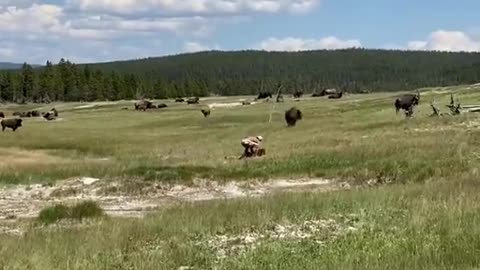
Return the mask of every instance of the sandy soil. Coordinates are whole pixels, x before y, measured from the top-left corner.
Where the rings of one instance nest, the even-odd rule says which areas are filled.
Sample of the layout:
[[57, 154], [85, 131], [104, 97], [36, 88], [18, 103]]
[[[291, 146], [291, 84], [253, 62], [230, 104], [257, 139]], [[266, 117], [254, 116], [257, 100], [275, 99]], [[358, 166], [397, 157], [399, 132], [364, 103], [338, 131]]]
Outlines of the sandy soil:
[[58, 203], [73, 203], [85, 200], [93, 200], [99, 203], [108, 215], [123, 217], [140, 217], [152, 210], [173, 205], [179, 202], [191, 202], [221, 199], [228, 199], [263, 196], [278, 191], [303, 191], [322, 192], [346, 187], [334, 181], [322, 179], [307, 179], [293, 180], [280, 179], [262, 183], [248, 183], [230, 182], [224, 185], [220, 185], [215, 182], [198, 180], [193, 186], [175, 185], [170, 186], [158, 184], [142, 187], [140, 192], [132, 193], [123, 192], [122, 185], [116, 182], [107, 182], [93, 178], [85, 177], [83, 178], [66, 180], [53, 185], [19, 185], [0, 188], [0, 221], [13, 220], [21, 218], [29, 218], [36, 217], [42, 208]]

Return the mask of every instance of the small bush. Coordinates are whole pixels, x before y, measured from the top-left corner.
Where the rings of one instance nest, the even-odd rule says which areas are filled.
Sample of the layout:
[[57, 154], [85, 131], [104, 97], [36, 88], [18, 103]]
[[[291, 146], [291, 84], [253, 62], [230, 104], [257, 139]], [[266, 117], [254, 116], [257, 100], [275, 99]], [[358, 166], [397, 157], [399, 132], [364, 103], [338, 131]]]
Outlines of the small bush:
[[104, 213], [103, 209], [95, 202], [91, 201], [86, 201], [77, 204], [71, 207], [60, 204], [50, 207], [44, 209], [39, 213], [38, 220], [41, 223], [47, 225], [55, 223], [63, 219], [71, 219], [82, 220], [85, 218], [89, 218], [102, 216]]
[[96, 202], [90, 201], [86, 201], [73, 206], [70, 210], [70, 218], [74, 219], [81, 220], [85, 218], [89, 218], [102, 216], [104, 214], [103, 210]]
[[69, 208], [66, 206], [60, 204], [52, 207], [49, 207], [44, 209], [39, 213], [38, 220], [42, 223], [48, 225], [56, 222], [62, 219], [68, 218], [69, 216]]

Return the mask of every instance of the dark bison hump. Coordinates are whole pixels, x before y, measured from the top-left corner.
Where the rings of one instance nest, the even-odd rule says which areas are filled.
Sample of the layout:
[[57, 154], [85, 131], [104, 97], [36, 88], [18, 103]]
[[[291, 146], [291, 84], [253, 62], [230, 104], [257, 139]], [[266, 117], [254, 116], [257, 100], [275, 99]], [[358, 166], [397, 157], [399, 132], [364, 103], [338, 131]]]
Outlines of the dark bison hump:
[[297, 121], [302, 119], [302, 112], [296, 108], [294, 107], [285, 112], [285, 119], [287, 123], [289, 126], [293, 126], [295, 125]]

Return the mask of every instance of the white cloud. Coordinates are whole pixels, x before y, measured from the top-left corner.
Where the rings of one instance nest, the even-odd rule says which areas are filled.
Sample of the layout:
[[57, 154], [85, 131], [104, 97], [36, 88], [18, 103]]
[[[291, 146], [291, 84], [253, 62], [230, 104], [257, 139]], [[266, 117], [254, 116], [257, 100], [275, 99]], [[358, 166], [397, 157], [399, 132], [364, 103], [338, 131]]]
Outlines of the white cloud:
[[79, 9], [83, 11], [122, 14], [127, 15], [150, 14], [163, 15], [168, 16], [182, 14], [196, 15], [215, 14], [233, 14], [247, 12], [264, 12], [268, 13], [287, 12], [291, 11], [296, 12], [305, 12], [314, 8], [319, 2], [319, 0], [69, 0], [68, 2], [71, 7]]
[[360, 41], [356, 40], [342, 40], [332, 36], [328, 37], [319, 39], [308, 39], [296, 38], [290, 37], [281, 39], [275, 38], [269, 38], [261, 42], [257, 48], [268, 51], [302, 51], [306, 50], [329, 49], [337, 49], [357, 47], [361, 47]]
[[14, 50], [11, 48], [4, 47], [0, 47], [0, 57], [5, 58], [9, 58], [13, 56], [14, 54]]
[[0, 14], [0, 31], [17, 32], [22, 32], [26, 31], [31, 32], [40, 32], [57, 28], [61, 25], [59, 19], [62, 14], [62, 10], [60, 7], [53, 5], [39, 5], [35, 4], [30, 7], [26, 8], [9, 7], [3, 10]]
[[480, 51], [480, 39], [476, 39], [463, 32], [459, 31], [451, 31], [439, 30], [430, 34], [426, 41], [412, 41], [408, 43], [408, 49], [413, 50], [425, 50], [448, 51]]
[[34, 0], [0, 0], [0, 11], [2, 8], [9, 7], [26, 7], [31, 5], [36, 1]]
[[183, 49], [184, 52], [190, 52], [188, 53], [204, 51], [216, 50], [220, 50], [220, 46], [216, 45], [212, 47], [195, 42], [190, 41], [185, 43]]

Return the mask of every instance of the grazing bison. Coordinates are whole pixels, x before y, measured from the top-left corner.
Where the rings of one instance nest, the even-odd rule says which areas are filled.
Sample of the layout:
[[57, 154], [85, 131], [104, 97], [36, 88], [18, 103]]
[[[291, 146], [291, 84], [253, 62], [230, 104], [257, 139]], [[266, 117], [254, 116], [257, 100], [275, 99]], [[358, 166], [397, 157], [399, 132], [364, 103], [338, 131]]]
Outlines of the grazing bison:
[[201, 111], [205, 118], [206, 117], [210, 116], [210, 114], [211, 112], [209, 108], [205, 109], [202, 109]]
[[242, 105], [245, 105], [243, 106], [247, 105], [251, 105], [251, 102], [246, 101], [242, 101]]
[[23, 120], [19, 118], [12, 118], [10, 119], [5, 119], [1, 120], [2, 131], [4, 132], [6, 128], [9, 128], [13, 130], [14, 133], [19, 127], [22, 127], [22, 122]]
[[31, 111], [31, 116], [34, 117], [39, 117], [40, 116], [40, 112], [36, 110], [32, 110], [34, 111]]
[[286, 111], [285, 114], [285, 119], [287, 123], [288, 126], [291, 127], [295, 126], [297, 121], [302, 119], [302, 112], [295, 107], [292, 107], [292, 108]]
[[154, 108], [154, 106], [152, 102], [144, 100], [143, 100], [136, 103], [135, 104], [135, 110], [140, 110], [147, 111], [145, 110], [150, 109]]
[[329, 94], [328, 99], [341, 99], [343, 95], [343, 92], [339, 92], [341, 93], [336, 93], [332, 95], [330, 95]]
[[272, 97], [272, 93], [270, 92], [260, 92], [257, 98], [256, 98], [257, 100], [262, 99], [270, 98], [271, 99]]
[[43, 114], [43, 118], [47, 120], [48, 121], [56, 120], [55, 112], [51, 111]]
[[164, 108], [167, 108], [168, 106], [169, 105], [163, 103], [158, 105], [157, 106], [158, 109]]
[[0, 118], [5, 118], [5, 114], [2, 112], [0, 112]]
[[57, 117], [59, 116], [57, 115], [59, 115], [57, 110], [54, 108], [53, 108], [49, 111], [52, 112], [53, 112], [54, 116]]
[[187, 104], [198, 104], [199, 102], [199, 98], [197, 97], [191, 97], [193, 98], [189, 98], [187, 101]]
[[176, 98], [175, 101], [175, 102], [180, 103], [186, 102], [185, 101], [185, 99], [178, 97], [180, 98]]
[[413, 114], [413, 108], [419, 104], [420, 98], [420, 94], [417, 90], [417, 94], [407, 94], [400, 97], [395, 100], [395, 105], [396, 113], [397, 113], [402, 109], [404, 110], [407, 117], [411, 117]]
[[294, 98], [301, 98], [303, 95], [303, 91], [300, 91], [298, 90], [294, 92], [293, 95]]
[[333, 95], [338, 94], [338, 91], [335, 89], [326, 89], [322, 91], [320, 95], [322, 96]]

